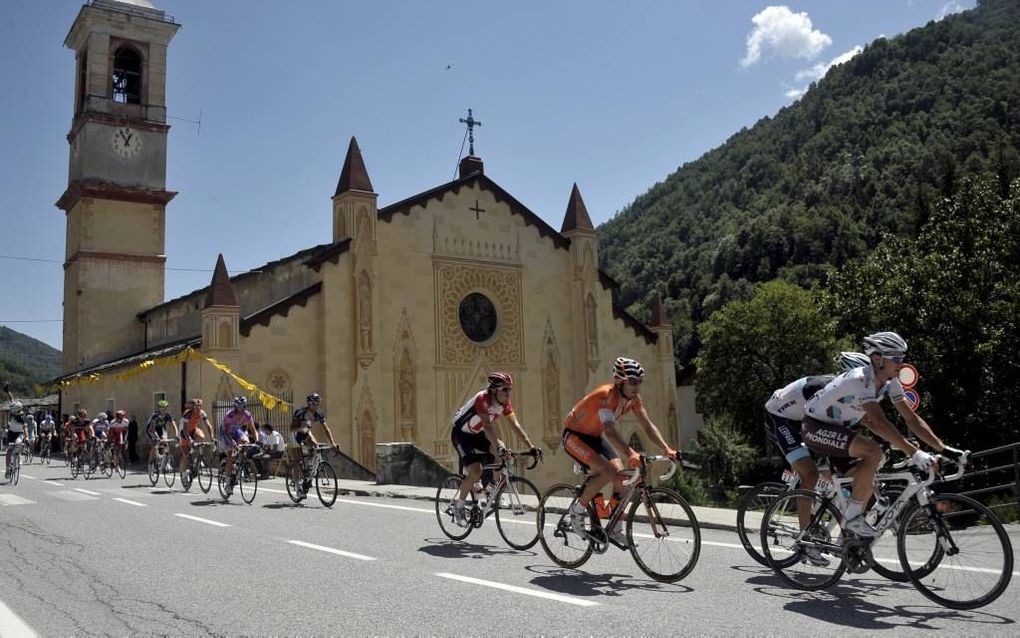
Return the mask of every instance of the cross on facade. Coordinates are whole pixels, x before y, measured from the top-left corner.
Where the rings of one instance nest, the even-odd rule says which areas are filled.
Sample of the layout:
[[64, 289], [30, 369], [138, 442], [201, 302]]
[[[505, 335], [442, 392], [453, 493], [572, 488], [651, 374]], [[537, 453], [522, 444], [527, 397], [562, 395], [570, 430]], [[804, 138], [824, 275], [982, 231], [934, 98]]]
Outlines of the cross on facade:
[[468, 108], [468, 119], [460, 118], [460, 122], [467, 124], [469, 133], [469, 155], [474, 156], [475, 154], [473, 144], [474, 140], [473, 135], [473, 130], [474, 126], [481, 126], [481, 122], [473, 118], [472, 109]]
[[480, 219], [479, 214], [481, 212], [485, 212], [485, 209], [480, 208], [478, 200], [476, 199], [475, 205], [473, 208], [469, 208], [469, 210], [475, 212], [476, 214], [476, 220]]

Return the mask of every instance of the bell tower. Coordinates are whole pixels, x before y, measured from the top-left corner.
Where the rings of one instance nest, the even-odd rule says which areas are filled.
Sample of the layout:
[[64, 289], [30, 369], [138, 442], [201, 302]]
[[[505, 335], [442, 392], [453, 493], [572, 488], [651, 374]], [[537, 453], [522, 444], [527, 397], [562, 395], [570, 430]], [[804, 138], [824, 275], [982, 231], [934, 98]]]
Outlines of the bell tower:
[[72, 126], [67, 136], [70, 152], [68, 186], [56, 204], [66, 214], [66, 241], [64, 271], [63, 371], [67, 372], [143, 349], [143, 327], [135, 314], [164, 301], [165, 206], [177, 193], [166, 190], [167, 138], [170, 126], [166, 124], [166, 52], [180, 25], [147, 0], [90, 0], [80, 11], [63, 43], [77, 54]]

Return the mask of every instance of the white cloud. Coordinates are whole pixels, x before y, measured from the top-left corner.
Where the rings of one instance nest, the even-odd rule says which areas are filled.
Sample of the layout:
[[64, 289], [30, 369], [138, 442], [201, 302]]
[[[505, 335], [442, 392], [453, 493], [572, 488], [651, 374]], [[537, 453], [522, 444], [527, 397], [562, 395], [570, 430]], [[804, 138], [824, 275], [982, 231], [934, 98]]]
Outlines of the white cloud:
[[806, 93], [807, 87], [799, 89], [793, 88], [787, 90], [785, 94], [787, 98], [794, 100], [798, 99]]
[[786, 6], [768, 6], [751, 19], [755, 27], [747, 37], [745, 57], [740, 61], [741, 66], [746, 67], [752, 66], [761, 60], [763, 56], [775, 55], [780, 57], [812, 59], [832, 43], [832, 39], [820, 30], [814, 29], [807, 12], [794, 13]]
[[808, 81], [808, 82], [820, 80], [832, 67], [848, 61], [864, 50], [859, 44], [852, 49], [843, 53], [826, 63], [819, 63], [808, 69], [801, 70], [796, 73], [795, 78], [796, 82]]
[[974, 8], [976, 5], [976, 0], [951, 0], [944, 4], [934, 19], [939, 22], [950, 15]]

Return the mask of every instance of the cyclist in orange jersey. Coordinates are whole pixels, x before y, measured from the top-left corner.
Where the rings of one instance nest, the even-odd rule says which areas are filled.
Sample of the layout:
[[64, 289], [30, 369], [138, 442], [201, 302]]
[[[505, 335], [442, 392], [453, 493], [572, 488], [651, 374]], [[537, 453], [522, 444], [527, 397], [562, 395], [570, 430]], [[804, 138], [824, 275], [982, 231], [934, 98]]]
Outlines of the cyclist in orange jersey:
[[[206, 440], [214, 441], [213, 429], [207, 415], [202, 408], [204, 401], [200, 398], [194, 398], [189, 403], [182, 415], [182, 424], [180, 432], [180, 439], [181, 455], [179, 469], [189, 468], [191, 443]], [[199, 428], [203, 423], [208, 436]]]
[[[616, 428], [616, 423], [629, 411], [635, 415], [645, 435], [669, 457], [679, 459], [679, 452], [669, 447], [648, 415], [639, 393], [645, 372], [638, 361], [621, 356], [614, 362], [614, 381], [596, 388], [575, 405], [565, 419], [562, 446], [569, 456], [591, 472], [592, 476], [579, 498], [571, 507], [571, 524], [575, 533], [584, 536], [584, 525], [588, 504], [610, 481], [614, 481], [613, 502], [618, 502], [625, 490], [619, 472], [623, 467], [616, 451], [626, 456], [630, 469], [640, 466], [639, 455], [626, 443]], [[623, 534], [622, 519], [610, 533], [616, 539]], [[607, 439], [611, 446], [604, 445]]]

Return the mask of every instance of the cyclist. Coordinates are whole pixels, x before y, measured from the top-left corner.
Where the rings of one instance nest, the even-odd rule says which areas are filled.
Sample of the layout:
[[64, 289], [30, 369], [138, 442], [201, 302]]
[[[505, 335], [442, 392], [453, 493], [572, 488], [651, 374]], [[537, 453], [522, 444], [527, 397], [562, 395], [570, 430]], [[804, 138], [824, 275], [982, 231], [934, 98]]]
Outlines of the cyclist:
[[[180, 431], [180, 441], [181, 453], [179, 469], [184, 470], [190, 466], [190, 450], [192, 442], [199, 442], [207, 439], [211, 441], [215, 439], [213, 429], [207, 415], [203, 409], [203, 399], [195, 398], [188, 402], [185, 410], [182, 414], [182, 423]], [[205, 425], [205, 432], [199, 427]]]
[[454, 415], [451, 434], [451, 441], [458, 454], [460, 469], [464, 474], [454, 511], [454, 522], [463, 528], [469, 525], [466, 514], [466, 501], [468, 493], [482, 477], [483, 465], [493, 463], [496, 455], [503, 457], [507, 452], [504, 442], [500, 439], [493, 420], [503, 415], [533, 453], [540, 455], [542, 451], [534, 446], [518, 420], [510, 400], [514, 382], [510, 374], [503, 372], [494, 372], [488, 375], [488, 386], [471, 397]]
[[[291, 431], [294, 443], [288, 446], [288, 454], [293, 479], [300, 479], [302, 471], [301, 466], [302, 446], [306, 446], [310, 449], [314, 449], [318, 442], [312, 432], [317, 428], [325, 433], [332, 446], [339, 452], [340, 448], [336, 442], [326, 422], [325, 414], [318, 408], [321, 404], [321, 396], [314, 392], [306, 396], [306, 406], [295, 411], [291, 425]], [[310, 479], [304, 478], [298, 487], [299, 496], [303, 496], [307, 492], [311, 485]]]
[[[622, 467], [617, 451], [626, 456], [630, 468], [640, 467], [640, 457], [624, 440], [616, 427], [617, 422], [628, 412], [633, 412], [646, 436], [669, 457], [679, 461], [680, 452], [668, 446], [649, 416], [639, 394], [645, 371], [639, 362], [625, 357], [617, 357], [613, 367], [613, 382], [597, 387], [574, 406], [565, 419], [562, 446], [569, 456], [590, 472], [591, 476], [578, 500], [571, 507], [571, 524], [574, 532], [583, 537], [587, 508], [591, 500], [610, 480], [614, 483], [611, 503], [615, 506], [624, 492], [623, 481], [626, 477], [619, 474]], [[622, 518], [609, 534], [616, 542], [624, 542]], [[605, 445], [607, 439], [611, 446]]]
[[844, 529], [864, 537], [874, 537], [877, 531], [864, 519], [863, 506], [872, 497], [874, 476], [883, 459], [881, 448], [869, 438], [857, 435], [850, 427], [861, 422], [878, 435], [908, 455], [915, 466], [923, 470], [934, 464], [934, 457], [908, 441], [889, 421], [878, 404], [882, 399], [889, 398], [912, 432], [930, 446], [948, 457], [959, 458], [961, 451], [947, 446], [934, 434], [928, 424], [907, 405], [898, 375], [907, 354], [907, 342], [895, 332], [879, 332], [863, 338], [864, 349], [869, 358], [869, 365], [851, 370], [836, 377], [805, 404], [802, 436], [808, 448], [835, 457], [852, 457], [860, 460], [854, 473], [852, 493], [845, 514]]
[[[818, 478], [818, 468], [800, 437], [801, 423], [804, 417], [804, 404], [816, 393], [834, 379], [836, 375], [820, 375], [801, 378], [774, 392], [765, 405], [765, 429], [767, 437], [779, 448], [792, 469], [799, 476], [803, 489], [813, 490]], [[841, 372], [846, 372], [855, 368], [870, 365], [870, 358], [863, 353], [851, 352], [840, 352], [835, 359]], [[815, 546], [805, 548], [801, 559], [817, 566], [826, 566], [830, 563]], [[801, 527], [807, 526], [810, 516], [810, 500], [799, 498], [797, 506]]]
[[[126, 417], [126, 411], [122, 410], [116, 410], [113, 421], [110, 421], [109, 427], [110, 445], [114, 451], [112, 458], [115, 468], [117, 467], [118, 459], [127, 460], [126, 446], [129, 423]], [[115, 453], [118, 448], [122, 454], [119, 455]]]
[[157, 404], [157, 411], [153, 412], [149, 418], [146, 425], [146, 433], [151, 445], [149, 453], [149, 462], [151, 463], [155, 457], [155, 451], [158, 443], [167, 441], [168, 426], [172, 428], [174, 438], [178, 438], [178, 426], [169, 411], [169, 402], [165, 400], [159, 400]]
[[56, 429], [56, 425], [50, 413], [47, 412], [39, 423], [39, 451], [42, 452], [44, 448], [49, 452], [52, 444], [52, 437]]
[[97, 418], [92, 421], [91, 428], [90, 438], [93, 444], [92, 451], [92, 456], [94, 463], [99, 461], [103, 447], [108, 444], [108, 435], [110, 427], [109, 415], [106, 411], [101, 411], [97, 414]]
[[7, 445], [5, 477], [10, 478], [11, 472], [12, 456], [15, 450], [15, 446], [23, 440], [26, 432], [26, 420], [23, 410], [23, 406], [21, 402], [15, 400], [13, 395], [10, 390], [9, 385], [5, 382], [4, 389], [10, 402], [9, 409], [10, 415], [7, 427], [6, 445]]
[[75, 416], [70, 419], [70, 428], [72, 436], [72, 445], [69, 451], [72, 455], [83, 449], [90, 438], [92, 427], [86, 409], [80, 407]]
[[34, 414], [30, 411], [25, 411], [24, 414], [25, 421], [26, 443], [30, 449], [33, 448], [37, 437], [37, 423]]
[[233, 471], [239, 444], [257, 441], [257, 433], [252, 415], [246, 408], [247, 398], [239, 395], [233, 401], [234, 406], [224, 417], [221, 426], [220, 439], [226, 453], [225, 470], [227, 478], [226, 493], [232, 495], [234, 484], [234, 478]]

